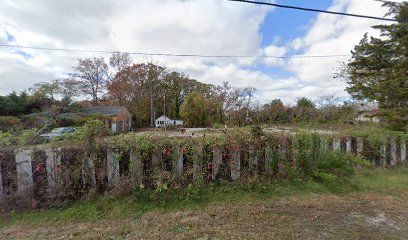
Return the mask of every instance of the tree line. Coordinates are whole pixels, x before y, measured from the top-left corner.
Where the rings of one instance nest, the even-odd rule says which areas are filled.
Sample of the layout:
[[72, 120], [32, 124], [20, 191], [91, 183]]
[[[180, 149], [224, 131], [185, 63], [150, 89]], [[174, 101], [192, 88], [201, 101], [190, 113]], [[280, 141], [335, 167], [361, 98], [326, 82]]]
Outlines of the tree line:
[[[0, 97], [0, 115], [21, 115], [39, 111], [56, 105], [63, 111], [71, 111], [79, 106], [100, 105], [118, 105], [127, 107], [133, 116], [134, 126], [141, 127], [153, 126], [154, 120], [163, 114], [174, 119], [182, 118], [188, 126], [212, 126], [216, 124], [239, 126], [256, 123], [287, 123], [310, 122], [322, 123], [333, 122], [346, 122], [354, 119], [358, 111], [354, 102], [342, 102], [332, 97], [322, 98], [317, 104], [306, 98], [299, 98], [294, 106], [285, 106], [279, 98], [261, 106], [255, 96], [256, 89], [250, 86], [241, 88], [232, 87], [227, 81], [217, 86], [200, 82], [183, 73], [172, 71], [152, 62], [134, 63], [129, 54], [116, 52], [108, 59], [98, 57], [79, 59], [68, 78], [37, 84], [27, 92], [15, 93]], [[357, 100], [370, 101], [378, 104], [381, 118], [391, 127], [398, 130], [407, 130], [408, 120], [408, 24], [408, 2], [399, 3], [385, 2], [385, 6], [389, 7], [391, 15], [401, 21], [397, 24], [373, 26], [381, 31], [383, 37], [377, 38], [365, 36], [352, 52], [352, 59], [343, 66], [335, 77], [348, 83], [347, 91]]]

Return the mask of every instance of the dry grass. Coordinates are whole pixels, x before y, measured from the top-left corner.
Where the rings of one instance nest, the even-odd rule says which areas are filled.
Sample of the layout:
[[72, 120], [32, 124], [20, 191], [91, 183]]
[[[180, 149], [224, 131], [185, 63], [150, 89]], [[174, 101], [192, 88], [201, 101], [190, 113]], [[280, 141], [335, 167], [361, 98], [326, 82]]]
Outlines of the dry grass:
[[[233, 189], [237, 194], [231, 197], [221, 197], [232, 192], [213, 188], [219, 192], [207, 197], [206, 204], [199, 205], [191, 203], [193, 207], [158, 208], [152, 205], [135, 205], [141, 207], [151, 206], [144, 211], [133, 208], [118, 199], [108, 205], [110, 210], [101, 217], [82, 218], [73, 218], [59, 219], [69, 212], [77, 216], [79, 212], [88, 211], [93, 216], [95, 209], [91, 203], [83, 204], [63, 210], [44, 211], [44, 214], [37, 213], [8, 224], [0, 225], [0, 239], [407, 239], [408, 233], [408, 169], [398, 169], [394, 170], [380, 170], [372, 172], [364, 172], [349, 180], [357, 185], [358, 190], [340, 185], [341, 192], [329, 192], [321, 185], [306, 185], [299, 189], [288, 186], [279, 191], [272, 191], [265, 194], [255, 191]], [[126, 201], [136, 201], [131, 198], [125, 198]], [[276, 185], [263, 185], [271, 187]]]
[[408, 193], [402, 194], [396, 197], [373, 193], [359, 193], [344, 196], [328, 195], [318, 195], [296, 196], [274, 200], [269, 200], [256, 202], [214, 203], [200, 210], [185, 210], [170, 212], [154, 211], [132, 218], [116, 220], [112, 219], [90, 223], [51, 223], [46, 226], [36, 227], [25, 224], [12, 226], [2, 230], [1, 238], [6, 239], [404, 239], [408, 234]]

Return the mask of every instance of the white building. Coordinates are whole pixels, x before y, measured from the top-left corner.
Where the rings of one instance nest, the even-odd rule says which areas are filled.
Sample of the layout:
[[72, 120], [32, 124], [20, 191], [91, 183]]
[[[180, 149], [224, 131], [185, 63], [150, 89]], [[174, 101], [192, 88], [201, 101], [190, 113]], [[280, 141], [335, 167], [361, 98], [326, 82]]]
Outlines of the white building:
[[157, 128], [169, 126], [180, 126], [184, 124], [185, 123], [181, 120], [179, 120], [173, 119], [173, 120], [164, 115], [162, 115], [162, 116], [157, 119], [156, 119], [155, 123], [155, 127]]

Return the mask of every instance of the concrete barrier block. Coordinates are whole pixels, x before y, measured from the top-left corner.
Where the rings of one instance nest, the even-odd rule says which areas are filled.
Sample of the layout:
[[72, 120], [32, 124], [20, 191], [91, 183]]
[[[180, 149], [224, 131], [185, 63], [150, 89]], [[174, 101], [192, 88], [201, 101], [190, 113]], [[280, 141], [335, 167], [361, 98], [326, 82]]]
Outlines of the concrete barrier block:
[[4, 193], [3, 186], [3, 178], [2, 174], [3, 170], [2, 167], [2, 163], [0, 159], [0, 197], [2, 197]]
[[272, 175], [273, 173], [272, 163], [273, 161], [273, 151], [272, 149], [268, 144], [265, 149], [265, 173], [268, 175]]
[[[95, 165], [96, 155], [93, 153], [92, 153], [88, 156], [84, 156], [82, 167], [82, 174], [84, 186], [84, 188], [87, 188], [88, 186], [92, 188], [96, 186], [96, 178]], [[119, 175], [119, 171], [118, 169], [118, 173]]]
[[398, 160], [397, 157], [397, 146], [396, 139], [397, 138], [393, 137], [390, 140], [390, 164], [391, 166], [395, 166], [396, 165]]
[[363, 151], [364, 145], [363, 145], [364, 143], [363, 138], [356, 138], [356, 152], [358, 157], [362, 157], [363, 155]]
[[350, 153], [348, 154], [352, 153], [352, 140], [350, 137], [346, 139], [346, 153]]
[[46, 166], [48, 183], [51, 189], [54, 189], [60, 181], [59, 182], [59, 177], [61, 162], [61, 155], [59, 154], [60, 150], [60, 149], [47, 148], [46, 150], [45, 148], [46, 158]]
[[231, 159], [230, 158], [231, 168], [231, 178], [232, 180], [236, 180], [239, 179], [240, 175], [241, 165], [241, 155], [239, 149], [235, 149], [237, 150], [232, 150], [231, 155], [230, 153]]
[[183, 149], [182, 147], [177, 147], [175, 150], [175, 161], [176, 159], [174, 166], [174, 176], [177, 178], [181, 177], [183, 173], [184, 156]]
[[385, 138], [384, 137], [383, 142], [381, 146], [380, 153], [381, 153], [380, 158], [380, 166], [386, 166], [387, 164], [387, 139]]
[[213, 155], [212, 172], [212, 180], [216, 180], [219, 172], [219, 168], [222, 162], [222, 148], [219, 146], [215, 146], [213, 150]]
[[202, 145], [198, 145], [196, 151], [196, 155], [193, 160], [193, 177], [194, 181], [202, 180], [202, 170], [204, 159], [204, 149]]
[[250, 167], [253, 171], [254, 174], [258, 174], [259, 156], [259, 151], [254, 149], [254, 147], [250, 146], [249, 151], [249, 161]]
[[31, 160], [32, 162], [32, 150], [30, 149], [19, 149], [21, 150], [16, 150], [15, 156], [16, 160], [17, 182], [18, 187], [18, 191], [23, 191], [33, 186], [33, 178], [32, 165]]
[[143, 172], [141, 155], [139, 150], [134, 148], [133, 147], [130, 151], [129, 155], [130, 159], [130, 173], [132, 178], [134, 178], [139, 185], [142, 184], [142, 176]]
[[114, 185], [116, 184], [119, 179], [119, 157], [120, 157], [119, 153], [116, 152], [112, 150], [108, 150], [107, 153], [107, 170], [108, 180], [109, 184]]
[[333, 150], [336, 151], [340, 151], [341, 149], [341, 139], [339, 138], [334, 138], [333, 141]]

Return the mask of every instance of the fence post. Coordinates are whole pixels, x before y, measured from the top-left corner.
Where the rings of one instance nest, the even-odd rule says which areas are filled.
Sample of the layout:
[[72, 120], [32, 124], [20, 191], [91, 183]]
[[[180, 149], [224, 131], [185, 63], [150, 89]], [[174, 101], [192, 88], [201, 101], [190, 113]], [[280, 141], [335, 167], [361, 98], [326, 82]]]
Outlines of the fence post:
[[233, 180], [237, 180], [240, 176], [241, 165], [241, 161], [240, 156], [241, 156], [239, 146], [238, 149], [232, 149], [231, 158], [230, 160], [231, 164], [231, 179]]
[[193, 158], [193, 171], [194, 169], [193, 175], [193, 179], [195, 182], [202, 179], [202, 166], [204, 158], [204, 149], [202, 145], [200, 144], [201, 145], [197, 146], [196, 153], [196, 157]]
[[47, 173], [48, 183], [51, 189], [53, 190], [57, 187], [58, 179], [59, 175], [58, 168], [61, 164], [61, 157], [59, 153], [58, 155], [58, 151], [61, 149], [47, 148], [45, 151], [47, 157], [46, 159], [46, 163]]
[[341, 139], [339, 138], [334, 138], [333, 141], [333, 150], [336, 151], [340, 151], [341, 149]]
[[319, 147], [320, 151], [324, 152], [325, 154], [329, 149], [329, 142], [326, 136], [322, 136], [324, 137], [321, 137], [319, 143]]
[[396, 138], [394, 137], [392, 137], [390, 141], [391, 146], [390, 149], [390, 164], [391, 166], [395, 166], [397, 163], [397, 147]]
[[352, 153], [352, 141], [351, 137], [348, 137], [346, 141], [346, 153]]
[[255, 150], [253, 146], [250, 146], [249, 151], [250, 160], [249, 164], [254, 171], [253, 172], [255, 175], [258, 174], [258, 159], [259, 157], [258, 150]]
[[356, 143], [357, 147], [356, 145], [357, 149], [356, 148], [357, 155], [358, 157], [362, 157], [363, 155], [363, 138], [358, 138], [360, 137], [356, 138]]
[[136, 181], [140, 186], [142, 183], [142, 163], [140, 153], [136, 148], [131, 148], [129, 155], [130, 160], [131, 172], [131, 177], [136, 180]]
[[381, 148], [381, 152], [380, 163], [381, 166], [386, 166], [387, 160], [387, 138], [385, 137], [384, 136]]
[[219, 146], [215, 146], [213, 150], [213, 156], [212, 173], [212, 180], [216, 180], [219, 170], [219, 166], [221, 165], [222, 161], [222, 148]]
[[114, 186], [119, 179], [119, 163], [118, 158], [119, 154], [115, 152], [111, 149], [110, 148], [107, 152], [107, 167], [108, 183]]
[[162, 161], [162, 154], [161, 149], [156, 150], [154, 149], [153, 148], [152, 157], [152, 166], [153, 174], [156, 174], [160, 172], [160, 165]]
[[298, 166], [298, 162], [299, 150], [298, 145], [299, 147], [299, 139], [295, 136], [292, 137], [292, 142], [291, 146], [292, 150], [292, 167], [297, 168]]
[[97, 153], [93, 152], [88, 156], [89, 155], [85, 156], [84, 157], [82, 165], [82, 172], [84, 188], [85, 188], [88, 186], [92, 188], [96, 186], [96, 181], [95, 166], [96, 154]]
[[33, 183], [33, 175], [31, 159], [32, 150], [22, 149], [18, 150], [17, 149], [15, 155], [16, 161], [17, 182], [18, 184], [18, 191], [22, 191], [31, 187], [32, 187]]
[[175, 178], [178, 178], [182, 176], [183, 172], [183, 164], [184, 160], [183, 153], [183, 148], [181, 147], [177, 147], [177, 149], [175, 149], [175, 158], [176, 160], [174, 168], [174, 174]]
[[2, 173], [3, 169], [2, 168], [2, 158], [0, 158], [0, 197], [4, 196], [3, 195], [4, 190], [3, 189], [3, 183], [2, 178], [3, 180]]
[[401, 152], [400, 156], [401, 154], [401, 162], [402, 164], [406, 162], [407, 160], [407, 154], [406, 141], [405, 139], [401, 139], [401, 146], [400, 148]]
[[266, 175], [271, 176], [273, 173], [272, 167], [273, 157], [273, 152], [271, 147], [270, 144], [267, 143], [266, 147], [265, 148], [265, 171]]

